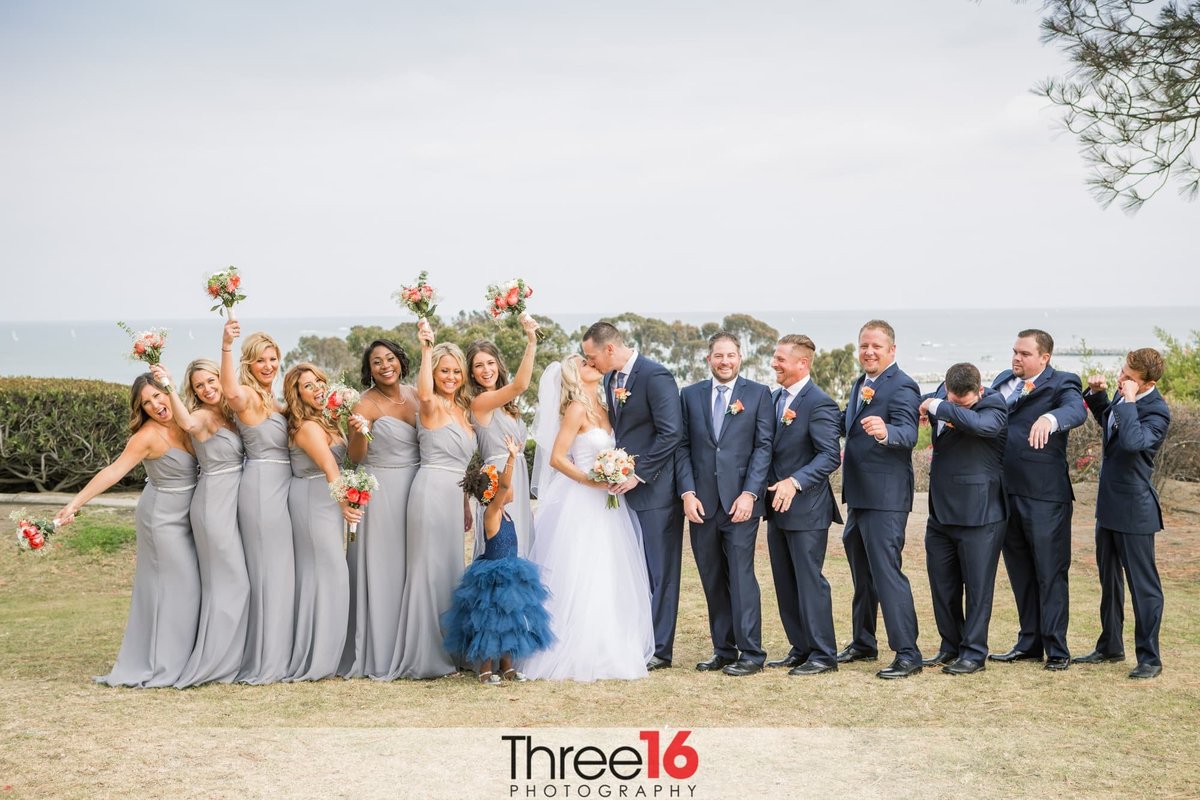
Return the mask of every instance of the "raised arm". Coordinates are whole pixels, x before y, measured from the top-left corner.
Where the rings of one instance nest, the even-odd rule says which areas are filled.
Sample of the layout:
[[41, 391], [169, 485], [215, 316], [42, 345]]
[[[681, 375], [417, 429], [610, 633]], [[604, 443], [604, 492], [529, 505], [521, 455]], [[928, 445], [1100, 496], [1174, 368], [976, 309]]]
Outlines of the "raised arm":
[[236, 339], [240, 334], [240, 325], [235, 319], [229, 319], [224, 326], [222, 334], [221, 355], [220, 367], [221, 371], [221, 386], [226, 402], [234, 413], [240, 414], [246, 410], [249, 405], [249, 394], [247, 388], [241, 385], [238, 378], [238, 370], [233, 354], [233, 345]]
[[178, 386], [173, 380], [167, 369], [161, 365], [151, 365], [149, 370], [159, 385], [169, 387], [168, 392], [173, 411], [175, 421], [182, 430], [191, 436], [198, 439], [208, 438], [202, 435], [208, 433], [209, 429], [207, 414], [193, 414], [183, 401]]
[[434, 333], [429, 323], [423, 320], [418, 323], [418, 336], [421, 348], [421, 361], [418, 372], [416, 384], [416, 390], [420, 414], [431, 423], [440, 419], [437, 408], [433, 374], [432, 351], [434, 340]]
[[522, 315], [521, 324], [527, 336], [527, 344], [521, 361], [510, 383], [506, 386], [479, 394], [472, 401], [472, 411], [485, 425], [493, 412], [521, 396], [530, 386], [536, 358], [536, 352], [538, 323], [527, 315]]
[[983, 438], [996, 438], [1007, 429], [1007, 409], [1002, 405], [988, 405], [981, 407], [980, 402], [971, 408], [965, 408], [948, 401], [944, 401], [938, 404], [936, 411], [931, 416], [937, 420], [949, 422], [961, 430]]

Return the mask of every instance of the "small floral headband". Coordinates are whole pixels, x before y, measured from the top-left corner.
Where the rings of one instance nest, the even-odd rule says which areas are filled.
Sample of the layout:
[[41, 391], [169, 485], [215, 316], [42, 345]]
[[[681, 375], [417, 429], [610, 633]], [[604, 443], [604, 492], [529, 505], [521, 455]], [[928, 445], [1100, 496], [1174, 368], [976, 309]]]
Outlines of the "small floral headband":
[[486, 505], [490, 504], [495, 498], [498, 490], [499, 480], [499, 475], [497, 467], [492, 464], [488, 464], [482, 467], [481, 472], [488, 476], [489, 484], [484, 491], [480, 500], [481, 504]]

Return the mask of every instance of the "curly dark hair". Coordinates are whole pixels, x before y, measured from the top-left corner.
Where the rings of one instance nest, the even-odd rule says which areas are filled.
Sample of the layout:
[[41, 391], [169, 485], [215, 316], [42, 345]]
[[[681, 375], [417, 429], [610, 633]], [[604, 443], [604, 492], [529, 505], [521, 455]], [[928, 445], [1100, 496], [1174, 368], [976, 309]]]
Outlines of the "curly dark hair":
[[464, 476], [458, 485], [462, 487], [467, 494], [483, 504], [485, 492], [491, 487], [491, 477], [483, 471], [484, 461], [480, 451], [476, 450], [468, 464]]

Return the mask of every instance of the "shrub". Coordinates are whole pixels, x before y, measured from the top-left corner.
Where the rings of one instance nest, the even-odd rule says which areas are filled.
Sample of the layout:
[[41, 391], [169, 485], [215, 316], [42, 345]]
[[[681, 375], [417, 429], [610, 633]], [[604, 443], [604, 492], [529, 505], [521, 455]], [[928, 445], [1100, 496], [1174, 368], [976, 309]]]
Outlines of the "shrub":
[[[9, 491], [73, 491], [83, 486], [96, 473], [119, 455], [128, 438], [129, 388], [119, 384], [90, 380], [16, 377], [0, 377], [0, 488]], [[124, 485], [140, 483], [144, 474], [139, 466], [125, 479]]]

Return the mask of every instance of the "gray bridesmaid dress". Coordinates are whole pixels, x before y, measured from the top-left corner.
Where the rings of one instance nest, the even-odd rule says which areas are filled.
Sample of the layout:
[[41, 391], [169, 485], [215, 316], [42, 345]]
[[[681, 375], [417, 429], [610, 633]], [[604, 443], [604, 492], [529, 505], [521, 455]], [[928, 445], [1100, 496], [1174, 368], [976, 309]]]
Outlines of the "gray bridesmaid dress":
[[250, 586], [242, 540], [238, 526], [237, 502], [244, 458], [243, 444], [239, 435], [221, 427], [206, 441], [192, 440], [200, 466], [200, 474], [191, 504], [191, 523], [199, 565], [201, 588], [200, 616], [195, 646], [188, 664], [176, 685], [180, 688], [211, 682], [229, 683], [236, 679], [244, 656], [248, 618]]
[[[346, 556], [343, 547], [345, 521], [340, 507], [330, 496], [329, 484], [323, 470], [298, 446], [291, 447], [292, 481], [288, 499], [295, 549], [296, 591], [294, 644], [286, 681], [320, 680], [336, 674], [346, 641], [350, 594]], [[331, 446], [334, 458], [340, 465], [346, 458], [346, 444], [338, 443]]]
[[463, 507], [464, 491], [458, 484], [476, 447], [476, 436], [453, 421], [433, 430], [422, 427], [418, 416], [418, 434], [421, 462], [410, 492], [407, 520], [407, 559], [401, 616], [400, 660], [393, 677], [408, 678], [434, 678], [456, 672], [456, 665], [443, 646], [440, 615], [451, 607], [453, 593], [464, 570]]
[[379, 481], [379, 489], [372, 495], [354, 541], [349, 546], [347, 554], [350, 576], [351, 604], [346, 646], [339, 672], [343, 676], [388, 679], [398, 667], [401, 656], [399, 630], [406, 561], [406, 521], [410, 492], [419, 464], [417, 429], [396, 417], [382, 416], [372, 423], [373, 436], [362, 464]]
[[293, 642], [295, 596], [294, 546], [288, 506], [288, 495], [292, 476], [286, 419], [276, 411], [257, 425], [249, 426], [235, 419], [243, 440], [246, 456], [238, 498], [238, 522], [242, 537], [250, 586], [250, 600], [246, 647], [237, 681], [253, 684], [273, 683], [283, 679], [288, 674]]
[[[519, 557], [526, 558], [532, 543], [533, 529], [528, 465], [524, 455], [524, 448], [528, 438], [527, 426], [519, 417], [515, 419], [502, 409], [495, 409], [487, 426], [475, 424], [479, 449], [485, 462], [493, 464], [502, 470], [509, 456], [504, 441], [505, 436], [512, 436], [521, 446], [522, 450], [514, 463], [512, 490], [514, 500], [505, 507], [514, 524], [516, 532]], [[476, 515], [476, 536], [473, 556], [477, 557], [484, 552], [486, 541], [482, 525], [483, 511], [482, 507]]]
[[147, 687], [170, 687], [178, 681], [191, 655], [195, 641], [200, 609], [200, 575], [189, 519], [190, 507], [197, 480], [196, 459], [184, 450], [172, 448], [161, 457], [142, 461], [148, 477], [136, 509], [136, 564], [129, 617], [115, 664], [109, 674], [94, 678], [95, 682], [111, 686]]

